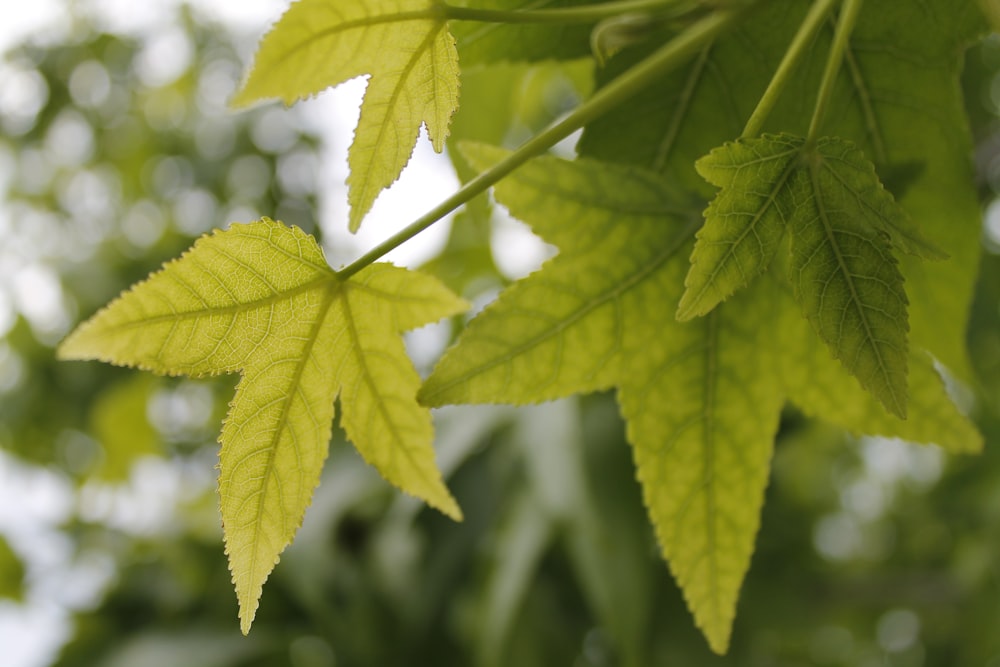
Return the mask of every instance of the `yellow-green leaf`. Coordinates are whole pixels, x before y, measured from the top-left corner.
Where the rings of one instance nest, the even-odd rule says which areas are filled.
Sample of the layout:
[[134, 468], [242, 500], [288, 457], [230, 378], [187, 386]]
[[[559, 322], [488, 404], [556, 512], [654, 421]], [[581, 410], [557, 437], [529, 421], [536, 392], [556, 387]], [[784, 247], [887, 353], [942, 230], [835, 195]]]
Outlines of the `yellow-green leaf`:
[[58, 349], [64, 359], [96, 359], [171, 374], [203, 375], [239, 371], [242, 375], [221, 433], [219, 492], [227, 552], [240, 606], [241, 628], [249, 631], [264, 582], [300, 525], [326, 458], [336, 396], [340, 395], [345, 429], [361, 453], [385, 478], [456, 519], [462, 516], [434, 464], [430, 412], [415, 402], [419, 379], [406, 356], [399, 333], [461, 311], [465, 304], [432, 278], [384, 264], [376, 264], [343, 281], [329, 268], [316, 241], [299, 230], [266, 219], [202, 237], [191, 250], [127, 292], [72, 333]]
[[393, 183], [409, 160], [421, 123], [425, 123], [435, 150], [443, 150], [451, 117], [458, 107], [459, 81], [458, 57], [454, 41], [437, 6], [430, 0], [297, 0], [262, 41], [249, 77], [232, 102], [234, 106], [245, 106], [262, 99], [277, 98], [289, 104], [356, 77], [370, 75], [355, 136], [348, 153], [349, 175], [350, 230], [355, 231], [381, 191]]
[[[681, 324], [673, 316], [699, 217], [698, 208], [675, 194], [665, 179], [651, 172], [582, 160], [573, 162], [541, 157], [528, 163], [495, 187], [498, 200], [562, 251], [537, 273], [513, 285], [469, 324], [456, 346], [445, 355], [421, 390], [420, 399], [428, 404], [500, 402], [516, 403], [539, 402], [575, 393], [616, 387], [637, 464], [645, 501], [665, 557], [712, 649], [721, 653], [727, 648], [740, 587], [750, 562], [783, 397], [775, 377], [764, 368], [770, 314], [748, 298], [724, 304], [705, 318]], [[475, 145], [466, 154], [480, 169], [495, 161], [503, 152]]]
[[790, 278], [796, 297], [814, 328], [845, 367], [892, 413], [903, 419], [907, 414], [908, 325], [907, 302], [903, 282], [884, 222], [896, 215], [905, 216], [876, 177], [874, 168], [849, 141], [822, 138], [805, 156], [807, 167], [797, 171], [789, 192], [791, 245]]

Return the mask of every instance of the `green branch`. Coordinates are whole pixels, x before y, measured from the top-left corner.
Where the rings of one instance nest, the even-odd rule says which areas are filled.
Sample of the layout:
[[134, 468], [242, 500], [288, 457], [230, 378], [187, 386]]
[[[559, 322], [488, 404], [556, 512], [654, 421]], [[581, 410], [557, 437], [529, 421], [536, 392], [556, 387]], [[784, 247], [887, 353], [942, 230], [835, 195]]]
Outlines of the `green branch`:
[[810, 124], [807, 136], [807, 144], [813, 144], [819, 135], [821, 124], [829, 103], [845, 52], [858, 15], [860, 11], [863, 0], [844, 0], [844, 5], [836, 26], [833, 40], [817, 97], [815, 109]]
[[340, 279], [348, 278], [415, 236], [496, 183], [528, 160], [543, 153], [560, 141], [645, 88], [668, 71], [680, 66], [743, 16], [748, 5], [741, 5], [737, 8], [721, 10], [706, 16], [652, 54], [594, 93], [588, 100], [529, 140], [503, 160], [471, 180], [453, 194], [415, 221], [373, 248], [355, 261], [336, 273]]
[[456, 6], [445, 3], [439, 4], [439, 9], [446, 20], [461, 20], [494, 23], [555, 23], [560, 24], [593, 22], [630, 12], [647, 12], [668, 9], [675, 9], [682, 13], [698, 7], [701, 3], [695, 0], [615, 0], [611, 2], [585, 6], [530, 10], [508, 10], [486, 9]]
[[763, 125], [789, 81], [792, 73], [807, 49], [811, 44], [817, 32], [837, 0], [816, 0], [810, 9], [785, 53], [768, 86], [747, 122], [740, 138], [747, 138], [759, 135]]

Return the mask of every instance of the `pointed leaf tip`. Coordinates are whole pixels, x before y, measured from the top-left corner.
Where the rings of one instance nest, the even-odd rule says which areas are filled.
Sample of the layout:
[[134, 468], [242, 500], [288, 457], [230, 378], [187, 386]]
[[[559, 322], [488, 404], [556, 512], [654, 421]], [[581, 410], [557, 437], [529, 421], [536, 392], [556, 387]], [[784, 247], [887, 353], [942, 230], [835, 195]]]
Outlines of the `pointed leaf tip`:
[[354, 140], [347, 154], [351, 172], [348, 178], [351, 230], [356, 231], [380, 192], [392, 184], [408, 162], [422, 122], [436, 150], [442, 150], [452, 116], [458, 106], [459, 74], [457, 49], [441, 12], [432, 0], [336, 0], [296, 0], [261, 42], [252, 70], [231, 104], [239, 109], [260, 100], [278, 98], [288, 105], [356, 77], [369, 76]]
[[721, 189], [704, 213], [705, 223], [697, 234], [697, 241], [690, 257], [690, 267], [685, 278], [685, 290], [678, 306], [676, 317], [680, 322], [704, 315], [767, 269], [784, 235], [788, 215], [780, 196], [798, 160], [801, 141], [790, 137], [769, 137], [767, 143], [760, 140], [741, 140], [725, 144], [697, 161], [696, 168], [701, 176]]

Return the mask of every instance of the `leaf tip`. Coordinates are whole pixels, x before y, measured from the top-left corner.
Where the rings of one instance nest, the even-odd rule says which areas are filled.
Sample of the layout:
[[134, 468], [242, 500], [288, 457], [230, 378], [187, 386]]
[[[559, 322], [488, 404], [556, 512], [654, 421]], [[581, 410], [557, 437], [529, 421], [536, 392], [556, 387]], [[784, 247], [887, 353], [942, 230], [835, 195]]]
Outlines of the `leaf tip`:
[[450, 493], [446, 491], [446, 496], [443, 502], [436, 503], [432, 503], [432, 505], [455, 522], [462, 522], [464, 519], [464, 515], [458, 503]]
[[712, 308], [711, 306], [707, 308], [702, 305], [699, 300], [692, 296], [690, 289], [687, 289], [682, 296], [677, 308], [675, 315], [675, 319], [679, 322], [686, 322], [703, 315], [707, 314]]
[[242, 111], [253, 105], [259, 98], [247, 92], [249, 81], [243, 83], [240, 87], [229, 99], [226, 106], [232, 111]]
[[701, 628], [711, 651], [717, 655], [721, 656], [726, 654], [730, 645], [731, 631], [731, 625], [724, 628], [714, 628], [710, 629], [706, 627]]
[[243, 636], [247, 636], [251, 628], [255, 616], [256, 608], [256, 604], [253, 611], [248, 611], [244, 609], [242, 605], [239, 615], [240, 619], [240, 629]]

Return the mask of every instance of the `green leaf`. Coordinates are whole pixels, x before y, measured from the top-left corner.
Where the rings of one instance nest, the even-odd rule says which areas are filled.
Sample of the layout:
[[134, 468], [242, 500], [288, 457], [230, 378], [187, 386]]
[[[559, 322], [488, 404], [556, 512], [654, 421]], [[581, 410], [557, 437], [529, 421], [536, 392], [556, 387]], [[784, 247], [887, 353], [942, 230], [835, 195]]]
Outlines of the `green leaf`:
[[907, 298], [891, 245], [881, 223], [897, 215], [898, 207], [879, 182], [872, 166], [849, 141], [823, 138], [805, 154], [807, 166], [795, 172], [788, 199], [791, 240], [790, 277], [796, 297], [816, 331], [842, 363], [892, 413], [903, 419], [907, 414], [907, 374], [908, 344]]
[[414, 400], [420, 380], [407, 357], [399, 333], [461, 311], [465, 304], [429, 277], [385, 264], [374, 264], [344, 282], [329, 268], [315, 240], [301, 231], [266, 219], [202, 237], [184, 256], [137, 285], [79, 327], [58, 348], [63, 359], [96, 359], [164, 373], [198, 376], [239, 371], [242, 375], [221, 433], [219, 493], [227, 552], [240, 606], [241, 628], [246, 634], [253, 620], [263, 583], [300, 525], [320, 476], [331, 433], [334, 399], [340, 394], [345, 431], [365, 458], [388, 480], [456, 519], [462, 515], [434, 466], [430, 413]]
[[705, 213], [705, 223], [697, 235], [697, 242], [691, 256], [691, 267], [685, 279], [686, 289], [678, 307], [677, 316], [681, 321], [705, 314], [738, 289], [745, 286], [767, 268], [784, 234], [787, 211], [783, 211], [778, 202], [794, 171], [800, 155], [801, 142], [774, 139], [764, 150], [755, 142], [733, 142], [716, 149], [696, 163], [699, 173], [712, 184], [722, 188]]
[[263, 39], [249, 77], [231, 103], [239, 108], [265, 98], [278, 98], [289, 104], [358, 76], [370, 75], [354, 140], [347, 155], [351, 173], [348, 177], [351, 231], [356, 231], [380, 192], [394, 182], [410, 158], [421, 123], [425, 123], [435, 150], [443, 150], [452, 114], [458, 107], [459, 81], [458, 57], [455, 43], [436, 4], [428, 0], [297, 0]]
[[909, 417], [903, 420], [886, 412], [876, 400], [859, 386], [831, 356], [823, 344], [814, 336], [788, 290], [772, 279], [773, 291], [769, 298], [776, 307], [777, 315], [772, 327], [779, 342], [776, 363], [786, 394], [797, 407], [807, 414], [858, 434], [901, 438], [913, 442], [936, 444], [953, 453], [975, 453], [982, 449], [983, 439], [975, 427], [958, 409], [947, 393], [940, 377], [926, 353], [911, 351], [909, 359]]
[[706, 225], [699, 234], [678, 315], [684, 319], [707, 312], [721, 300], [765, 270], [787, 226], [792, 241], [789, 274], [796, 296], [812, 326], [846, 368], [893, 413], [904, 419], [906, 414], [908, 340], [907, 300], [887, 229], [897, 227], [906, 216], [878, 180], [873, 167], [853, 144], [842, 139], [821, 138], [814, 147], [791, 135], [768, 136], [740, 140], [718, 148], [697, 164], [701, 173], [723, 189], [706, 212]]
[[[679, 297], [698, 214], [656, 174], [583, 160], [568, 162], [549, 157], [532, 160], [497, 186], [497, 199], [562, 251], [537, 273], [513, 285], [475, 319], [429, 377], [419, 395], [426, 404], [501, 402], [517, 403], [540, 402], [576, 393], [616, 387], [637, 464], [644, 497], [664, 554], [710, 644], [717, 653], [726, 651], [740, 585], [747, 570], [758, 526], [772, 444], [783, 399], [776, 380], [764, 370], [766, 341], [761, 339], [770, 314], [747, 299], [737, 299], [696, 322], [679, 323], [667, 307]], [[482, 168], [504, 153], [478, 145], [467, 150], [470, 161]]]
[[[969, 377], [964, 333], [978, 267], [980, 213], [970, 159], [972, 148], [959, 80], [964, 49], [982, 30], [982, 18], [975, 3], [931, 0], [924, 2], [865, 2], [858, 19], [822, 131], [854, 142], [872, 162], [913, 222], [903, 230], [891, 230], [894, 244], [905, 252], [934, 257], [949, 256], [950, 261], [929, 263], [902, 256], [900, 264], [911, 303], [909, 318], [913, 344], [927, 350], [962, 377]], [[740, 134], [812, 2], [804, 0], [775, 3], [762, 3], [730, 34], [691, 59], [691, 65], [666, 75], [663, 80], [587, 127], [580, 142], [580, 153], [606, 160], [642, 166], [662, 172], [683, 187], [712, 196], [692, 167], [698, 158]], [[833, 23], [817, 37], [765, 125], [765, 131], [805, 134], [830, 43]], [[599, 75], [599, 84], [604, 84], [657, 46], [655, 42], [619, 53]], [[918, 237], [906, 231], [919, 228]]]
[[[451, 27], [457, 42], [463, 68], [488, 63], [513, 62], [531, 62], [579, 58], [590, 55], [589, 37], [592, 26], [587, 24], [566, 24], [558, 23], [536, 24], [520, 24], [486, 23], [474, 21], [455, 21]], [[479, 9], [500, 10], [530, 10], [563, 8], [591, 4], [592, 0], [459, 0], [451, 4]]]

